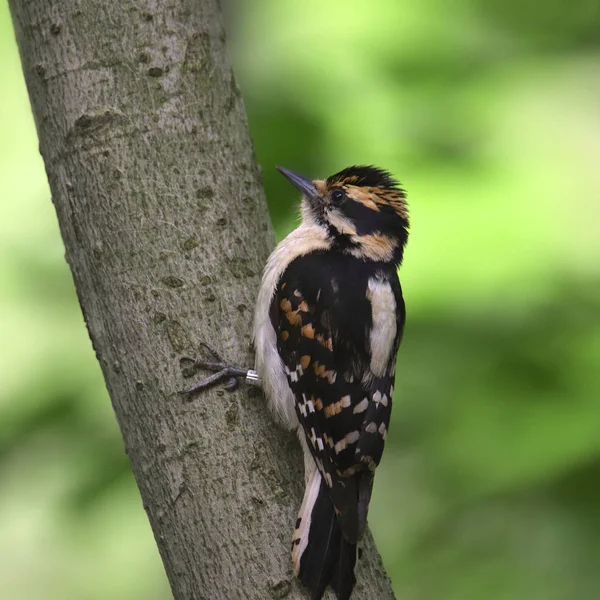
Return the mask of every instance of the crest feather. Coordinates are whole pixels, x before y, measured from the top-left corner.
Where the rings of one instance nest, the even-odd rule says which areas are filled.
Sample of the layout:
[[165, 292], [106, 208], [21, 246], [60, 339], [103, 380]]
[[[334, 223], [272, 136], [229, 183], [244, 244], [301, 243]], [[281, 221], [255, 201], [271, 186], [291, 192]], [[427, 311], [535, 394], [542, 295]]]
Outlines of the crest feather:
[[371, 165], [366, 166], [350, 166], [331, 176], [326, 181], [328, 188], [343, 185], [350, 185], [362, 187], [373, 187], [402, 192], [399, 182], [387, 171]]

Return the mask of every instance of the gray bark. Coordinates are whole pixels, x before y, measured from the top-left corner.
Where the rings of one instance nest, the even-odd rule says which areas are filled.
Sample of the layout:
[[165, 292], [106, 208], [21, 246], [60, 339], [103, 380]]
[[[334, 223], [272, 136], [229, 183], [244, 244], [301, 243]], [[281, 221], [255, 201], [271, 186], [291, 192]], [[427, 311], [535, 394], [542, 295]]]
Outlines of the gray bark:
[[[215, 389], [189, 402], [176, 393], [191, 383], [183, 378], [179, 357], [199, 354], [199, 341], [207, 341], [235, 364], [252, 365], [249, 347], [252, 315], [261, 270], [274, 240], [242, 103], [227, 54], [217, 0], [142, 0], [120, 2], [103, 0], [10, 0], [25, 76], [56, 211], [82, 310], [113, 404], [140, 492], [176, 599], [230, 599], [305, 598], [291, 573], [289, 546], [303, 487], [302, 460], [296, 439], [273, 424], [262, 397], [244, 389], [231, 394]], [[394, 598], [371, 537], [366, 540], [355, 598]]]

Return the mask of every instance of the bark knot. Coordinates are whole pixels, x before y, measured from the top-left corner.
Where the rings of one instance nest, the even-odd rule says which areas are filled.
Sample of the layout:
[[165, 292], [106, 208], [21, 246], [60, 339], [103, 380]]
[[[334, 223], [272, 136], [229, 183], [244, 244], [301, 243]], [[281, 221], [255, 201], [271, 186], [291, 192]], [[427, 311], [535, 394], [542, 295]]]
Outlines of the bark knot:
[[68, 137], [83, 137], [90, 134], [98, 132], [107, 128], [112, 125], [120, 123], [124, 120], [124, 115], [119, 111], [112, 109], [105, 110], [92, 113], [84, 113], [77, 118], [70, 131]]

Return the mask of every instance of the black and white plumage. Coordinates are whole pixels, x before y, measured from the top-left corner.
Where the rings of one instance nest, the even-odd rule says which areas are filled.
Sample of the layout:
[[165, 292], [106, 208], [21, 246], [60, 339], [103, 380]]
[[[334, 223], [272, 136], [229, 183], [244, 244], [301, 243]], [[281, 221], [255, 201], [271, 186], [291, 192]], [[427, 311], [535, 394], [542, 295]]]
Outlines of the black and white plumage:
[[375, 469], [382, 456], [391, 414], [397, 349], [404, 329], [405, 309], [397, 272], [407, 238], [408, 219], [404, 193], [388, 173], [374, 167], [350, 167], [327, 179], [311, 181], [284, 169], [279, 170], [302, 191], [302, 224], [277, 246], [266, 265], [255, 316], [256, 368], [271, 407], [287, 429], [297, 429], [305, 454], [306, 490], [293, 537], [292, 552], [295, 573], [319, 600], [329, 584], [341, 600], [349, 598], [355, 581], [356, 545], [364, 533]]

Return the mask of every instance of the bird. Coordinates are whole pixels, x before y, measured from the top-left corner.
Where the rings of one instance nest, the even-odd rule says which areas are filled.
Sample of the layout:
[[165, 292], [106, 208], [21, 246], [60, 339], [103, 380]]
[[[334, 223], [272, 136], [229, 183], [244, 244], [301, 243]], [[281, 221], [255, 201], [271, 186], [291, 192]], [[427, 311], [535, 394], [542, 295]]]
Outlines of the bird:
[[238, 376], [263, 389], [270, 409], [282, 426], [297, 433], [304, 454], [305, 492], [292, 535], [291, 554], [294, 573], [309, 590], [313, 600], [320, 600], [329, 585], [339, 600], [349, 600], [356, 582], [357, 548], [365, 530], [376, 466], [380, 463], [390, 423], [397, 354], [405, 326], [406, 310], [398, 274], [408, 237], [409, 221], [405, 191], [389, 172], [376, 166], [349, 166], [325, 179], [309, 179], [281, 166], [276, 169], [301, 192], [301, 224], [278, 244], [266, 262], [256, 304], [254, 326], [255, 370], [238, 369], [223, 363], [212, 349], [213, 360], [193, 362], [217, 372], [184, 393], [193, 393], [226, 378], [228, 388], [234, 388]]

